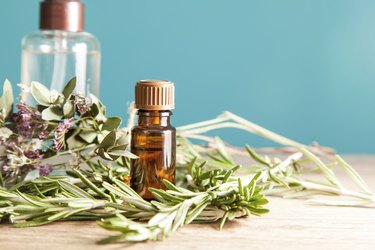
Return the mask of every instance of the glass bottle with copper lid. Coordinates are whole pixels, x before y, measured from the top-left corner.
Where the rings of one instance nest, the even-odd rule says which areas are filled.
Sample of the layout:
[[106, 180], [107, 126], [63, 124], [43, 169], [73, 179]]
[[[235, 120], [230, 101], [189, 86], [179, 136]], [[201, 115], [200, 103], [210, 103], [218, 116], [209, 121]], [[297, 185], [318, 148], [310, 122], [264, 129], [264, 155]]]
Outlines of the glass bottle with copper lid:
[[145, 199], [150, 200], [154, 198], [148, 189], [150, 187], [164, 189], [163, 179], [166, 179], [174, 183], [175, 179], [176, 141], [176, 129], [171, 125], [170, 120], [174, 106], [174, 83], [163, 80], [143, 80], [136, 83], [135, 90], [135, 106], [138, 110], [138, 125], [133, 128], [131, 134], [131, 151], [139, 158], [131, 160], [130, 183], [132, 188]]
[[[77, 77], [76, 88], [76, 92], [86, 95], [90, 94], [99, 95], [100, 55], [100, 47], [99, 42], [96, 37], [89, 33], [84, 31], [84, 3], [79, 0], [44, 0], [40, 2], [40, 17], [39, 30], [28, 35], [23, 38], [22, 43], [21, 78], [21, 83], [28, 85], [33, 81], [37, 81], [49, 86], [50, 90], [55, 90], [61, 92], [66, 83], [73, 77]], [[23, 97], [29, 104], [33, 102], [31, 96], [25, 92]]]

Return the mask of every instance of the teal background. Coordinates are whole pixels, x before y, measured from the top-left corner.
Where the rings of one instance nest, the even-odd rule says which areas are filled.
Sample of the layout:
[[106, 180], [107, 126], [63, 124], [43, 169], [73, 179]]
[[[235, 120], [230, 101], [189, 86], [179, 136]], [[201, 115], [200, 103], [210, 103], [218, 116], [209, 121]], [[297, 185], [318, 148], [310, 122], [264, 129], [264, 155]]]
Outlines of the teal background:
[[[214, 117], [224, 110], [229, 110], [279, 133], [305, 143], [310, 143], [315, 140], [322, 144], [335, 147], [342, 153], [375, 153], [375, 1], [353, 0], [316, 0], [312, 1], [292, 0], [257, 1], [243, 0], [191, 0], [187, 1], [165, 0], [128, 0], [86, 0], [86, 30], [96, 35], [102, 43], [101, 97], [112, 115], [119, 115], [125, 118], [127, 103], [133, 99], [133, 85], [137, 80], [154, 78], [167, 79], [175, 82], [177, 93], [174, 125], [181, 125]], [[22, 36], [38, 28], [39, 0], [0, 0], [0, 79], [9, 78], [14, 84], [19, 81], [20, 43]], [[266, 141], [242, 132], [228, 130], [219, 133], [225, 139], [236, 145], [250, 144], [256, 147], [271, 145]]]

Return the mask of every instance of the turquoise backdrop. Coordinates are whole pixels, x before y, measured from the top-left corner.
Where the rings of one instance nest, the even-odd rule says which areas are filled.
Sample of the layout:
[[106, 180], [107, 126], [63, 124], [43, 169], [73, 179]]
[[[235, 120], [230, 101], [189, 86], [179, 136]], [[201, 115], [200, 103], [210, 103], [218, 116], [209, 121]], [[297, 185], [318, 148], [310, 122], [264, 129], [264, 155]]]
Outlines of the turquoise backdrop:
[[[265, 0], [261, 1], [241, 0], [188, 0], [184, 1], [168, 0], [86, 0], [86, 29], [98, 37], [102, 46], [102, 66], [101, 97], [112, 115], [126, 116], [126, 106], [133, 97], [133, 85], [137, 80], [155, 78], [168, 79], [175, 82], [177, 91], [177, 107], [174, 118], [174, 125], [181, 125], [214, 117], [224, 110], [229, 110], [272, 130], [305, 143], [317, 140], [321, 144], [332, 146], [344, 153], [375, 153], [375, 1], [349, 0]], [[22, 36], [38, 28], [39, 0], [0, 0], [0, 79], [9, 78], [14, 84], [19, 81], [20, 43]], [[255, 147], [273, 145], [257, 137], [233, 130], [218, 133], [235, 145], [251, 144]]]

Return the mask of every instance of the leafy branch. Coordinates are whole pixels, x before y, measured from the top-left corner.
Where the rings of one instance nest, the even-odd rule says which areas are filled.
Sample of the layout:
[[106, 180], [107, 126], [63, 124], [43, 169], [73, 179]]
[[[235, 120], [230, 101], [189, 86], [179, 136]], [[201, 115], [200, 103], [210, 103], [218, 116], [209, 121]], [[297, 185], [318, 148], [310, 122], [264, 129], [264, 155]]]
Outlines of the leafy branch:
[[[261, 179], [260, 185], [264, 188], [265, 195], [281, 196], [285, 198], [293, 198], [308, 199], [309, 202], [323, 205], [346, 206], [356, 206], [375, 207], [375, 197], [374, 193], [370, 191], [367, 185], [355, 169], [342, 159], [339, 155], [333, 154], [333, 150], [315, 145], [311, 146], [306, 146], [274, 133], [229, 112], [224, 112], [222, 115], [215, 119], [210, 120], [177, 128], [179, 134], [182, 147], [180, 159], [180, 164], [184, 164], [185, 161], [194, 157], [198, 157], [203, 161], [207, 158], [199, 152], [207, 152], [208, 157], [211, 158], [209, 165], [215, 168], [237, 164], [227, 158], [232, 158], [228, 152], [230, 151], [234, 154], [244, 156], [243, 152], [247, 152], [250, 158], [257, 163], [246, 168], [243, 174], [260, 173]], [[216, 138], [209, 137], [203, 134], [212, 130], [225, 127], [235, 127], [266, 138], [283, 146], [294, 147], [294, 152], [283, 161], [277, 157], [261, 156], [248, 145], [242, 150], [233, 147]], [[334, 167], [338, 167], [342, 168], [358, 187], [362, 191], [354, 191], [344, 187], [339, 179], [335, 174]], [[311, 180], [311, 173], [312, 169], [319, 172], [327, 181], [323, 183], [319, 177], [317, 180]], [[203, 146], [189, 142], [188, 138], [198, 139], [208, 142], [208, 146]], [[329, 159], [329, 163], [325, 163], [321, 158]], [[325, 195], [327, 198], [320, 197]]]
[[[105, 243], [120, 240], [136, 241], [145, 240], [157, 240], [168, 236], [182, 226], [193, 222], [198, 223], [204, 223], [220, 220], [220, 230], [226, 221], [239, 217], [254, 215], [259, 215], [269, 212], [262, 207], [268, 202], [261, 193], [261, 188], [256, 185], [258, 175], [245, 184], [240, 177], [235, 181], [230, 181], [233, 174], [238, 168], [226, 172], [225, 176], [215, 170], [203, 171], [204, 166], [193, 163], [192, 168], [194, 179], [194, 189], [179, 187], [165, 180], [166, 190], [150, 189], [156, 200], [149, 202], [144, 200], [120, 179], [120, 174], [115, 174], [114, 169], [97, 162], [95, 170], [82, 170], [74, 169], [70, 174], [76, 176], [52, 176], [25, 182], [8, 190], [0, 189], [0, 214], [2, 218], [8, 216], [10, 221], [18, 227], [38, 226], [61, 220], [100, 219], [98, 225], [111, 230], [121, 231], [121, 236], [113, 236], [100, 242]], [[135, 220], [148, 220], [147, 224], [133, 222]]]

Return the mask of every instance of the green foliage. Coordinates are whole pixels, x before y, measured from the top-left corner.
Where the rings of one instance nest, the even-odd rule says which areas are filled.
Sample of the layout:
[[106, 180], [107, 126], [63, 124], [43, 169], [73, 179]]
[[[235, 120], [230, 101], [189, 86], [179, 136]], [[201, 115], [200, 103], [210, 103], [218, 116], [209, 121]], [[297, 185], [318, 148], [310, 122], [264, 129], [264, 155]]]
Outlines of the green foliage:
[[[4, 83], [3, 94], [0, 98], [1, 117], [0, 128], [3, 143], [0, 148], [0, 163], [7, 166], [7, 170], [0, 170], [0, 221], [11, 222], [17, 227], [38, 226], [62, 220], [96, 220], [99, 226], [119, 233], [103, 240], [99, 244], [121, 241], [134, 241], [160, 240], [169, 236], [179, 228], [189, 223], [206, 223], [218, 221], [221, 230], [227, 221], [240, 217], [265, 214], [269, 211], [264, 207], [268, 202], [264, 195], [307, 199], [311, 202], [326, 205], [375, 207], [375, 197], [361, 177], [351, 166], [340, 157], [336, 155], [333, 162], [326, 163], [323, 158], [332, 158], [332, 149], [304, 145], [272, 132], [229, 112], [224, 112], [219, 118], [188, 125], [178, 128], [176, 185], [164, 179], [165, 190], [150, 188], [155, 200], [151, 201], [144, 200], [126, 184], [126, 178], [129, 174], [129, 160], [137, 157], [129, 151], [129, 131], [120, 128], [121, 119], [117, 117], [107, 117], [105, 107], [96, 96], [84, 97], [74, 92], [76, 81], [73, 77], [64, 88], [62, 93], [53, 92], [38, 82], [31, 83], [31, 93], [38, 103], [38, 107], [24, 107], [31, 117], [36, 117], [37, 121], [28, 121], [36, 127], [40, 125], [50, 134], [42, 141], [43, 145], [32, 152], [43, 158], [29, 159], [24, 153], [35, 147], [35, 135], [18, 137], [20, 121], [13, 118], [13, 104], [12, 89], [8, 80]], [[264, 137], [286, 147], [279, 149], [273, 149], [276, 154], [291, 153], [284, 160], [262, 154], [248, 145], [242, 150], [231, 146], [218, 137], [210, 137], [203, 134], [209, 131], [223, 128], [236, 128]], [[21, 171], [27, 167], [43, 166], [47, 162], [57, 162], [52, 168], [64, 167], [65, 171], [62, 175], [53, 174], [44, 177]], [[352, 191], [342, 186], [332, 167], [339, 165], [362, 191]], [[246, 155], [252, 159], [252, 163], [247, 159], [247, 165], [243, 168], [232, 155]], [[306, 176], [312, 172], [320, 173], [319, 180], [307, 180]], [[191, 143], [190, 138], [207, 141], [207, 145]], [[337, 200], [316, 198], [317, 195], [336, 196]], [[57, 142], [66, 147], [52, 149], [50, 145]], [[134, 109], [130, 114], [129, 121], [133, 121]], [[70, 160], [57, 163], [68, 155]], [[12, 146], [16, 145], [17, 150], [13, 156]], [[25, 162], [17, 162], [21, 157]]]
[[1, 118], [0, 118], [3, 122], [8, 120], [13, 111], [14, 100], [13, 96], [13, 92], [12, 87], [10, 82], [6, 79], [3, 86], [3, 93], [1, 97], [0, 98], [0, 110]]
[[[100, 242], [105, 243], [121, 240], [134, 241], [155, 240], [165, 238], [182, 226], [193, 222], [198, 223], [205, 223], [220, 220], [220, 228], [224, 226], [225, 221], [240, 217], [252, 215], [259, 215], [269, 212], [262, 206], [268, 202], [261, 193], [262, 188], [256, 186], [255, 176], [247, 185], [241, 183], [241, 179], [234, 181], [228, 181], [235, 171], [231, 171], [229, 176], [224, 180], [219, 176], [223, 173], [202, 170], [200, 174], [195, 173], [194, 184], [191, 188], [178, 187], [165, 180], [166, 190], [150, 189], [156, 200], [149, 202], [144, 200], [122, 181], [122, 171], [117, 171], [119, 167], [104, 166], [101, 162], [96, 163], [90, 162], [91, 170], [85, 170], [73, 169], [70, 175], [45, 177], [23, 182], [8, 190], [0, 189], [0, 217], [7, 217], [17, 227], [39, 226], [59, 220], [94, 219], [100, 219], [97, 224], [108, 229], [121, 232], [121, 236], [111, 237]], [[209, 177], [217, 181], [214, 186], [200, 185]], [[147, 224], [134, 222], [134, 220], [148, 220]], [[193, 162], [192, 170], [204, 166], [198, 166]]]
[[[117, 117], [107, 117], [105, 107], [98, 98], [92, 95], [86, 97], [74, 92], [76, 84], [76, 78], [72, 78], [66, 85], [61, 93], [49, 89], [41, 83], [31, 82], [30, 93], [22, 93], [21, 96], [31, 94], [39, 105], [33, 107], [21, 102], [21, 110], [12, 115], [13, 101], [13, 94], [10, 82], [6, 79], [4, 86], [3, 96], [0, 97], [0, 124], [3, 135], [7, 140], [3, 146], [8, 150], [20, 150], [24, 157], [18, 151], [13, 154], [26, 161], [9, 167], [6, 173], [3, 173], [3, 181], [6, 186], [18, 181], [20, 174], [22, 179], [28, 174], [27, 169], [33, 169], [22, 166], [29, 165], [42, 165], [53, 157], [58, 157], [72, 151], [90, 158], [99, 156], [106, 160], [116, 160], [122, 157], [132, 158], [137, 157], [130, 153], [128, 146], [129, 142], [128, 132], [120, 129], [121, 119]], [[41, 147], [35, 150], [33, 144], [36, 139], [43, 139]], [[30, 155], [30, 147], [34, 156], [43, 155], [36, 160], [28, 160], [26, 154]], [[12, 145], [18, 141], [26, 142], [18, 149], [11, 149]], [[7, 157], [0, 157], [0, 162], [6, 163], [12, 161]], [[68, 165], [69, 164], [56, 164], [55, 168]], [[7, 135], [8, 131], [12, 132], [11, 137]], [[18, 117], [27, 117], [27, 121]], [[76, 159], [78, 165], [82, 161]], [[26, 132], [24, 128], [31, 131]]]
[[31, 92], [34, 98], [40, 105], [47, 106], [47, 107], [51, 105], [51, 93], [49, 89], [47, 87], [40, 83], [35, 81], [31, 83]]
[[76, 77], [73, 77], [66, 85], [63, 89], [62, 93], [65, 98], [68, 99], [70, 97], [74, 90], [76, 86]]

